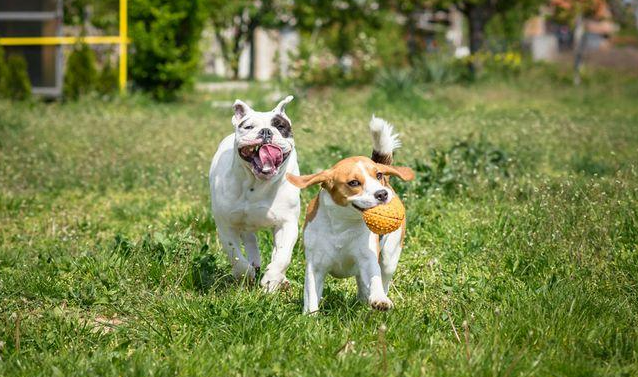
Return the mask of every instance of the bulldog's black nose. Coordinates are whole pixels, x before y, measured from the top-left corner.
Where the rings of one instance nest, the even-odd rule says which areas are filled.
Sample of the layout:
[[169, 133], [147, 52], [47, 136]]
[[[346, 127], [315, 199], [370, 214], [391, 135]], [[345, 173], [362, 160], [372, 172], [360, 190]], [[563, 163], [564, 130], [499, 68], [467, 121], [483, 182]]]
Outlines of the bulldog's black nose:
[[264, 128], [260, 130], [258, 136], [262, 139], [263, 143], [269, 143], [271, 140], [273, 136], [273, 132], [271, 130], [267, 128]]
[[386, 201], [388, 197], [388, 193], [387, 190], [379, 190], [374, 193], [374, 197], [381, 202], [385, 202]]

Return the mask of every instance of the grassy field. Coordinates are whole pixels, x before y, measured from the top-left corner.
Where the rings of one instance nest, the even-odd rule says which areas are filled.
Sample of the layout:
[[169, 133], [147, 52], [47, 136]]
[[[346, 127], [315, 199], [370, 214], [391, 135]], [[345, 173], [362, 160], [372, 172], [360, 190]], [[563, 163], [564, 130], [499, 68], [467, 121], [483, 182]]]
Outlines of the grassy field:
[[[297, 244], [288, 276], [292, 283], [290, 291], [269, 295], [232, 281], [210, 217], [207, 170], [218, 142], [232, 131], [230, 109], [211, 107], [211, 100], [249, 99], [260, 109], [273, 108], [265, 89], [254, 88], [246, 92], [190, 95], [182, 104], [156, 104], [139, 97], [102, 102], [96, 99], [66, 104], [0, 103], [0, 376], [175, 375], [244, 376], [401, 376], [638, 376], [638, 83], [635, 77], [595, 74], [579, 89], [567, 84], [560, 75], [548, 76], [537, 71], [516, 79], [462, 86], [405, 89], [397, 93], [369, 87], [298, 92], [290, 111], [303, 173], [330, 166], [341, 157], [371, 152], [366, 123], [373, 112], [395, 123], [404, 141], [397, 160], [418, 170], [417, 181], [396, 186], [403, 195], [409, 216], [406, 246], [390, 294], [397, 308], [387, 313], [375, 312], [357, 302], [354, 281], [328, 279], [320, 316], [301, 316], [304, 254]], [[259, 236], [267, 260], [270, 234]], [[303, 192], [304, 208], [314, 191]]]

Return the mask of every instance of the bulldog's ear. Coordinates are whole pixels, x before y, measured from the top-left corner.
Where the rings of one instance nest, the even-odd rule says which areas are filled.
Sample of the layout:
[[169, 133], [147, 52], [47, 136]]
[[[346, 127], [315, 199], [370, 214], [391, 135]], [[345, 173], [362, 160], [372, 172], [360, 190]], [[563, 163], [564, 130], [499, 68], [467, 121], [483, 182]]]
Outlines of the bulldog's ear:
[[253, 111], [252, 108], [242, 101], [238, 99], [237, 98], [233, 105], [234, 114], [232, 120], [233, 126], [237, 126], [240, 122], [248, 113]]
[[288, 173], [286, 175], [287, 180], [295, 186], [301, 189], [303, 189], [313, 185], [321, 183], [322, 185], [328, 183], [329, 183], [331, 177], [330, 173], [326, 171], [323, 171], [318, 173], [308, 175], [298, 176]]
[[284, 113], [285, 111], [285, 106], [293, 100], [295, 98], [291, 95], [288, 95], [288, 96], [278, 103], [276, 107], [273, 110], [273, 112], [278, 113]]
[[381, 164], [377, 164], [378, 168], [381, 173], [389, 175], [398, 177], [404, 181], [410, 181], [415, 178], [415, 174], [413, 170], [409, 167], [397, 166], [393, 166]]

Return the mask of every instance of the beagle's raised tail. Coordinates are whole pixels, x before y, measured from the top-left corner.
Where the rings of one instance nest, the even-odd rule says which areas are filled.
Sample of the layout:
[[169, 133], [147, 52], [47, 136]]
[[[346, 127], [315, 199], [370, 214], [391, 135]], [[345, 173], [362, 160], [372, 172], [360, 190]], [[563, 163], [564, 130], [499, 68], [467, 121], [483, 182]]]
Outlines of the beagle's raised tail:
[[373, 150], [371, 158], [374, 162], [386, 165], [391, 165], [393, 161], [393, 151], [401, 147], [401, 143], [399, 139], [399, 134], [394, 133], [394, 127], [384, 119], [376, 117], [373, 115], [369, 125], [370, 132], [372, 137], [373, 146]]

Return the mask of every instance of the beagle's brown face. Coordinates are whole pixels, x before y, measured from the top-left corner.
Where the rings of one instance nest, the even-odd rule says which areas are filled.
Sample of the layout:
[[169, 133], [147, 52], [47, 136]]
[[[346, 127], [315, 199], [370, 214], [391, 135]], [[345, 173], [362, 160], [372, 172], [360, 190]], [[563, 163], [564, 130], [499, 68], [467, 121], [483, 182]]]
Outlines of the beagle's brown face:
[[396, 176], [405, 181], [414, 179], [414, 172], [409, 167], [397, 167], [375, 163], [370, 158], [362, 156], [345, 158], [328, 170], [315, 174], [303, 176], [295, 176], [288, 173], [287, 178], [291, 183], [300, 188], [305, 188], [311, 185], [320, 184], [328, 192], [335, 203], [342, 206], [351, 206], [358, 210], [365, 210], [390, 201], [395, 195], [387, 180], [387, 175]]

